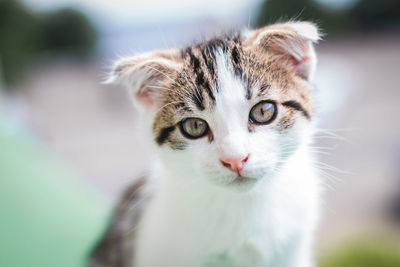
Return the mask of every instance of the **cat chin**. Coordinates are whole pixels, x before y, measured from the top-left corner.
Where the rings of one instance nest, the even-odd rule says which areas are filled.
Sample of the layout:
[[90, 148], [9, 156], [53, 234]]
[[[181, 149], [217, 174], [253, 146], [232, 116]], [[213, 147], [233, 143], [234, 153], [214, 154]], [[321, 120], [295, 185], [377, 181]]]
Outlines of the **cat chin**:
[[259, 181], [259, 179], [251, 178], [241, 176], [237, 176], [233, 181], [226, 185], [227, 188], [238, 192], [247, 192], [254, 188]]
[[220, 188], [235, 192], [248, 192], [255, 188], [261, 179], [254, 178], [242, 176], [237, 176], [227, 180], [225, 178], [223, 181], [219, 180], [214, 180], [212, 183], [219, 188]]

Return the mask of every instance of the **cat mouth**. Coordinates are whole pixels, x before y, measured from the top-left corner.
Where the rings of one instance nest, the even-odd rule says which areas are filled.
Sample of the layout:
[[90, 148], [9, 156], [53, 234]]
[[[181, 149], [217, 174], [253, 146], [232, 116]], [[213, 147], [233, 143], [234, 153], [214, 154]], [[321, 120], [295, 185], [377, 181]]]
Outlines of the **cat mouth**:
[[240, 175], [239, 175], [228, 184], [226, 186], [230, 188], [238, 191], [241, 192], [250, 190], [256, 184], [257, 180], [257, 179]]
[[240, 175], [238, 175], [232, 182], [232, 184], [245, 184], [255, 182], [255, 179], [248, 177]]

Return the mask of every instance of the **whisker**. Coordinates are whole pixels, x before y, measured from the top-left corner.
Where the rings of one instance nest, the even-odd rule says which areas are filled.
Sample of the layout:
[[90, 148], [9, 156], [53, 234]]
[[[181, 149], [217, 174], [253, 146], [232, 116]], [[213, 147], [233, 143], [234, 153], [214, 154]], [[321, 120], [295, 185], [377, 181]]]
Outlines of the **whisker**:
[[168, 79], [173, 82], [175, 82], [175, 80], [174, 80], [169, 76], [163, 72], [151, 66], [147, 65], [144, 66], [148, 68], [149, 68], [159, 73]]
[[185, 99], [189, 99], [188, 95], [189, 96], [190, 95], [189, 92], [187, 92], [184, 88], [183, 90], [189, 94], [187, 95], [185, 95], [181, 93], [176, 90], [173, 90], [169, 88], [160, 86], [155, 86], [149, 85], [146, 87], [157, 89], [168, 91], [170, 91], [177, 94], [181, 96]]
[[170, 102], [162, 106], [161, 108], [156, 111], [156, 113], [158, 113], [163, 109], [168, 106], [172, 104], [181, 103], [186, 103], [183, 101], [173, 101], [171, 102]]

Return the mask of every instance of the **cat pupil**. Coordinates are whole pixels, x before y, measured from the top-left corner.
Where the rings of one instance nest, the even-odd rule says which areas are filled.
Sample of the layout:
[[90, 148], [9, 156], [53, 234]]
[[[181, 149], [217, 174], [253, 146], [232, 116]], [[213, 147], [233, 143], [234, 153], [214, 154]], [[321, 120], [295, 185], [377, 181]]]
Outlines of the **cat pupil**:
[[261, 113], [264, 117], [264, 113], [266, 109], [265, 106], [267, 105], [263, 105], [260, 109], [261, 111]]

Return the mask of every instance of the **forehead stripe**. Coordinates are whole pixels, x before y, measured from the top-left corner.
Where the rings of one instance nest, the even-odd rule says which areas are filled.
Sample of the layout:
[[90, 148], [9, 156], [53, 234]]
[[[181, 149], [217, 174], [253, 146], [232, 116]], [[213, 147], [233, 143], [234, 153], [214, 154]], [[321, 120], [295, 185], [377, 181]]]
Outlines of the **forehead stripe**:
[[[200, 69], [200, 60], [195, 56], [191, 47], [187, 47], [187, 48], [182, 50], [181, 53], [181, 55], [184, 59], [185, 57], [185, 53], [190, 56], [189, 57], [190, 63], [192, 64], [195, 71], [199, 69]], [[192, 89], [193, 93], [190, 97], [191, 97], [194, 103], [199, 110], [204, 110], [205, 108], [203, 102], [203, 97], [202, 95], [197, 88]], [[197, 78], [195, 82], [194, 80], [193, 83], [198, 83]], [[196, 86], [195, 84], [193, 85]]]
[[193, 64], [193, 69], [194, 67], [195, 71], [199, 68], [200, 68], [200, 62], [198, 58], [194, 55], [191, 47], [188, 47], [186, 50], [186, 51], [188, 54], [190, 58], [191, 63]]
[[215, 101], [215, 97], [211, 89], [211, 87], [208, 81], [207, 80], [204, 84], [204, 86], [206, 89], [206, 91], [211, 99], [214, 104], [216, 100]]
[[235, 64], [239, 64], [239, 52], [237, 48], [238, 47], [234, 47], [232, 50], [231, 54], [232, 56], [232, 58]]
[[247, 79], [247, 76], [246, 78], [246, 82], [245, 80], [246, 84], [246, 99], [249, 100], [252, 98], [252, 92], [251, 87]]
[[209, 97], [211, 99], [214, 104], [215, 100], [215, 97], [211, 89], [210, 83], [207, 80], [206, 81], [203, 73], [200, 69], [199, 73], [197, 73], [196, 81], [196, 85], [200, 88], [205, 88], [205, 90]]
[[301, 112], [307, 119], [310, 119], [310, 115], [303, 107], [299, 102], [293, 100], [289, 101], [286, 101], [281, 104], [285, 106]]
[[205, 53], [206, 48], [204, 49], [202, 49], [201, 52], [203, 59], [206, 65], [211, 76], [214, 76], [215, 74], [214, 62], [214, 58], [211, 52], [209, 52], [209, 57], [206, 56], [206, 51]]

